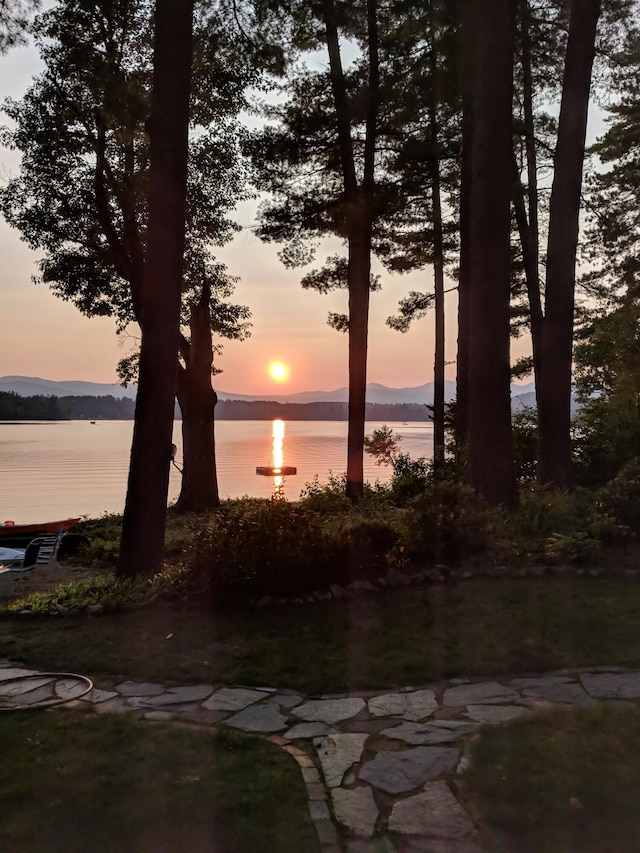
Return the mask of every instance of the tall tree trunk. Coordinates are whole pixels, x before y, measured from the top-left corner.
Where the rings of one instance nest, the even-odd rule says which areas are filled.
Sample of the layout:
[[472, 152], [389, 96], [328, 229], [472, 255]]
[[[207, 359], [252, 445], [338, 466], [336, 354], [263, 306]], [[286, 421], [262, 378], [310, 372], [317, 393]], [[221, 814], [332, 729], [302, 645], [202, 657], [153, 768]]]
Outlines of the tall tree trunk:
[[362, 497], [364, 486], [363, 462], [364, 456], [365, 418], [367, 372], [368, 324], [370, 289], [371, 223], [365, 200], [361, 217], [356, 217], [349, 238], [348, 286], [349, 290], [349, 371], [347, 464], [346, 495], [354, 502]]
[[573, 487], [573, 476], [571, 446], [571, 388], [576, 254], [578, 240], [580, 201], [590, 86], [597, 28], [601, 5], [600, 0], [572, 0], [557, 141], [554, 162], [554, 175], [550, 203], [544, 326], [542, 354], [542, 380], [539, 398], [539, 429], [538, 478], [540, 482], [568, 490]]
[[211, 384], [213, 357], [212, 336], [209, 312], [210, 284], [205, 280], [199, 301], [192, 303], [190, 321], [190, 343], [183, 342], [184, 367], [180, 366], [178, 370], [177, 394], [182, 416], [183, 456], [182, 488], [176, 505], [178, 512], [200, 512], [217, 507], [219, 503], [215, 449], [215, 407], [217, 403], [217, 396]]
[[150, 188], [142, 315], [142, 336], [138, 389], [129, 475], [117, 572], [121, 576], [134, 576], [139, 573], [158, 570], [163, 556], [175, 396], [185, 229], [189, 109], [192, 50], [193, 0], [155, 0], [154, 76], [150, 125]]
[[472, 139], [472, 176], [470, 206], [470, 240], [469, 411], [468, 471], [470, 483], [492, 505], [510, 505], [515, 497], [512, 450], [510, 397], [510, 209], [511, 187], [513, 56], [515, 23], [512, 0], [476, 0], [474, 12], [474, 37], [477, 41], [477, 57], [474, 79], [474, 119]]
[[358, 185], [350, 123], [351, 115], [347, 98], [339, 44], [336, 12], [333, 0], [323, 0], [323, 11], [333, 96], [334, 100], [343, 183], [343, 197], [348, 226], [349, 356], [349, 389], [346, 494], [353, 502], [361, 499], [365, 487], [363, 474], [370, 278], [376, 130], [379, 100], [379, 68], [376, 0], [367, 0], [368, 84], [365, 124], [364, 163], [362, 182]]
[[472, 175], [471, 160], [472, 156], [473, 106], [472, 88], [474, 79], [475, 43], [473, 36], [473, 0], [460, 0], [457, 9], [457, 54], [459, 74], [459, 84], [462, 106], [462, 138], [459, 212], [460, 230], [460, 253], [458, 291], [458, 334], [455, 421], [455, 436], [458, 464], [466, 460], [466, 450], [468, 439], [469, 371], [469, 289], [471, 253], [470, 244], [470, 206]]
[[[534, 94], [532, 68], [529, 0], [520, 0], [521, 43], [522, 47], [521, 57], [523, 72], [523, 98], [527, 176], [528, 223], [521, 235], [524, 257], [525, 271], [530, 312], [531, 333], [536, 399], [538, 404], [541, 381], [543, 320], [539, 268], [539, 238], [537, 160], [533, 99]], [[527, 220], [525, 215], [523, 223]]]
[[432, 191], [434, 287], [435, 309], [434, 395], [434, 470], [441, 470], [445, 459], [445, 320], [444, 297], [444, 254], [440, 180], [440, 152], [438, 126], [438, 110], [440, 93], [438, 60], [436, 46], [436, 0], [432, 0], [430, 22], [431, 53], [430, 58], [431, 84], [431, 97], [429, 107], [431, 154], [430, 166]]

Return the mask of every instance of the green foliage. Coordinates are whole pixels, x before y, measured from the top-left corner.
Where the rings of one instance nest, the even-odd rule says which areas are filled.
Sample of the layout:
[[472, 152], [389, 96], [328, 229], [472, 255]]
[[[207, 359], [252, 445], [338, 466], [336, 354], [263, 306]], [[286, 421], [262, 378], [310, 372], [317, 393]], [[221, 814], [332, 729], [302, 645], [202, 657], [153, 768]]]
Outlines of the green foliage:
[[351, 510], [352, 504], [345, 494], [346, 474], [336, 475], [330, 470], [326, 484], [321, 484], [317, 475], [301, 489], [299, 500], [311, 511], [329, 515], [346, 513]]
[[631, 290], [617, 302], [615, 309], [605, 314], [587, 318], [580, 331], [581, 341], [576, 348], [576, 384], [582, 406], [574, 424], [577, 471], [580, 481], [586, 485], [598, 486], [603, 484], [628, 461], [640, 454], [640, 302], [636, 291]]
[[122, 515], [115, 513], [105, 513], [97, 518], [91, 519], [84, 518], [72, 531], [85, 536], [89, 539], [89, 544], [81, 546], [76, 557], [77, 561], [85, 565], [114, 565], [117, 560], [119, 546], [122, 529]]
[[439, 480], [431, 482], [425, 490], [410, 501], [403, 515], [403, 523], [409, 556], [438, 560], [455, 561], [487, 550], [494, 543], [501, 528], [501, 519], [499, 514], [485, 505], [471, 487], [454, 481]]
[[545, 555], [553, 561], [586, 562], [592, 560], [601, 547], [601, 542], [591, 536], [586, 532], [578, 532], [569, 534], [554, 533], [547, 540], [545, 548]]
[[379, 466], [383, 465], [392, 465], [398, 455], [399, 447], [402, 437], [394, 434], [392, 429], [385, 424], [381, 427], [374, 430], [371, 436], [365, 436], [364, 445], [365, 452], [374, 457], [375, 465]]
[[[334, 503], [330, 492], [317, 493], [298, 503], [252, 499], [228, 502], [204, 523], [194, 525], [192, 544], [188, 550], [188, 573], [185, 578], [189, 596], [218, 600], [222, 598], [244, 599], [267, 594], [278, 596], [297, 595], [325, 588], [334, 583], [344, 584], [357, 577], [379, 574], [379, 568], [398, 541], [398, 535], [387, 521], [346, 512], [343, 493], [336, 494]], [[326, 510], [322, 515], [317, 511], [320, 505]]]
[[640, 457], [636, 457], [623, 466], [615, 478], [608, 483], [601, 491], [599, 495], [598, 506], [605, 514], [614, 518], [619, 525], [625, 525], [636, 534], [640, 534]]
[[575, 496], [546, 487], [532, 486], [521, 491], [518, 504], [512, 514], [512, 523], [517, 532], [526, 536], [539, 536], [545, 537], [556, 531], [563, 533], [574, 532], [580, 524], [580, 513], [577, 506]]
[[533, 407], [524, 407], [512, 417], [512, 430], [515, 476], [520, 483], [527, 483], [535, 480], [537, 465], [538, 423], [537, 410]]
[[151, 602], [155, 598], [148, 580], [140, 580], [120, 579], [111, 574], [99, 577], [84, 579], [43, 592], [34, 592], [7, 605], [6, 611], [16, 613], [26, 610], [35, 615], [62, 615], [79, 612], [90, 606], [101, 605], [105, 611], [117, 610], [127, 606], [135, 606]]
[[390, 485], [391, 496], [396, 505], [402, 507], [412, 498], [426, 490], [434, 475], [432, 461], [421, 457], [413, 460], [408, 454], [398, 453], [393, 460], [393, 474]]

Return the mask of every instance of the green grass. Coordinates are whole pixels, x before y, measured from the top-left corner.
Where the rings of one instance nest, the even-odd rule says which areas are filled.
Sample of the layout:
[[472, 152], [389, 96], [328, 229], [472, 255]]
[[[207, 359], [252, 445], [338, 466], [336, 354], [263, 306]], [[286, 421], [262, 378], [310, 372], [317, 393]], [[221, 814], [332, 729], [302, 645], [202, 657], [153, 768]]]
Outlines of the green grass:
[[37, 668], [73, 670], [98, 678], [106, 676], [179, 682], [222, 682], [290, 687], [309, 692], [364, 688], [381, 689], [457, 676], [491, 675], [603, 664], [637, 666], [640, 662], [640, 635], [637, 615], [640, 610], [640, 583], [630, 578], [545, 578], [537, 579], [467, 581], [461, 584], [409, 588], [333, 603], [207, 612], [160, 604], [91, 617], [0, 616], [0, 645], [6, 658]]
[[640, 847], [640, 708], [616, 708], [603, 706], [596, 709], [552, 712], [530, 721], [520, 721], [507, 726], [484, 730], [473, 751], [473, 763], [463, 780], [466, 802], [476, 816], [486, 821], [495, 841], [493, 849], [515, 853], [575, 853], [637, 853]]
[[299, 770], [291, 758], [268, 742], [226, 731], [213, 732], [154, 725], [120, 717], [111, 717], [60, 709], [56, 711], [0, 714], [0, 849], [29, 853], [44, 850], [63, 853], [128, 853], [179, 853], [183, 851], [231, 853], [250, 851], [314, 851], [319, 848], [306, 803], [306, 793]]

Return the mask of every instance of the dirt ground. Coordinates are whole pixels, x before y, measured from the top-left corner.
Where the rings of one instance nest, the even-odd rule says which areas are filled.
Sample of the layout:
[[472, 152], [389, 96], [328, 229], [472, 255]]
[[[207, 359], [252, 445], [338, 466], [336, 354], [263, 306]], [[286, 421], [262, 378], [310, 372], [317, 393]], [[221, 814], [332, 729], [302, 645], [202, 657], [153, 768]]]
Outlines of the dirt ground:
[[[53, 571], [46, 568], [40, 570], [36, 569], [27, 573], [24, 578], [24, 595], [33, 592], [41, 592], [85, 578], [98, 576], [108, 573], [106, 569], [70, 564], [72, 563], [63, 562], [58, 564]], [[23, 589], [20, 581], [16, 580], [7, 573], [0, 576], [0, 599], [11, 599], [23, 596]]]

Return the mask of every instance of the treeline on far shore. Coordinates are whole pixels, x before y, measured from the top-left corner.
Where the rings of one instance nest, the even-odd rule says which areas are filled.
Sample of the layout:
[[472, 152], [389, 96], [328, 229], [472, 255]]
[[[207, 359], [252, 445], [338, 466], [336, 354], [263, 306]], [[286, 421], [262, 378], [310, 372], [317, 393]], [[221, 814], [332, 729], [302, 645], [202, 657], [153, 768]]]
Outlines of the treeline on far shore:
[[38, 395], [25, 397], [13, 392], [0, 392], [0, 420], [68, 420], [85, 419], [89, 420], [102, 419], [106, 420], [133, 419], [135, 404], [133, 400], [122, 398], [116, 398], [111, 395], [103, 396], [70, 396]]
[[[24, 397], [14, 392], [0, 392], [0, 420], [109, 420], [134, 419], [135, 402], [127, 398], [116, 398], [112, 396], [65, 396], [61, 397], [40, 395]], [[334, 421], [347, 420], [347, 402], [282, 403], [271, 401], [220, 400], [215, 409], [216, 418], [220, 420], [312, 420]], [[391, 404], [368, 403], [366, 407], [366, 419], [372, 421], [426, 421], [431, 419], [430, 410], [424, 405], [415, 403]], [[176, 418], [180, 418], [180, 410], [176, 405]]]

